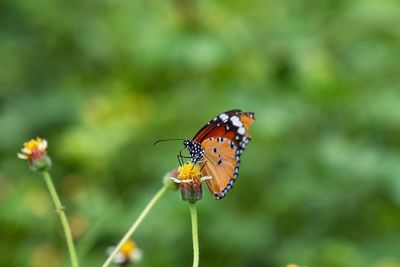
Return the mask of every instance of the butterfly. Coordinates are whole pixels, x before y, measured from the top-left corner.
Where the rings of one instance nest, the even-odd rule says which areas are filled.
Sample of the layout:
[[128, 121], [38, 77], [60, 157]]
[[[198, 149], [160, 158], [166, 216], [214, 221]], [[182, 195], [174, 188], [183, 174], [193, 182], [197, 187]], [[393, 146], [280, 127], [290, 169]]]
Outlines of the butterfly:
[[[210, 179], [206, 180], [207, 187], [217, 200], [225, 197], [227, 193], [232, 187], [238, 175], [241, 155], [251, 138], [248, 133], [248, 129], [255, 119], [253, 112], [243, 112], [240, 110], [236, 109], [221, 113], [215, 117], [197, 132], [192, 140], [184, 140], [183, 144], [189, 151], [191, 161], [198, 164], [201, 168], [202, 175], [213, 177]], [[185, 157], [180, 154], [177, 159], [183, 160]]]

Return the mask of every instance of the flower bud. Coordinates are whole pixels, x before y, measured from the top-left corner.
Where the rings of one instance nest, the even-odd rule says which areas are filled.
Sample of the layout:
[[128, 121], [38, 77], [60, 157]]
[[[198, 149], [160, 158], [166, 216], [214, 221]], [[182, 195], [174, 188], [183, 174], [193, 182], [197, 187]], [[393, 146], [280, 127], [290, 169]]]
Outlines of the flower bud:
[[202, 185], [199, 178], [195, 179], [194, 179], [190, 182], [184, 183], [180, 183], [179, 189], [180, 191], [181, 197], [183, 201], [187, 201], [193, 203], [197, 201], [202, 199], [203, 195]]
[[201, 177], [201, 173], [197, 165], [191, 162], [186, 163], [178, 169], [177, 177], [168, 177], [172, 180], [177, 184], [179, 184], [179, 188], [182, 200], [187, 201], [193, 203], [197, 201], [202, 199], [203, 194], [202, 187], [202, 181], [212, 178], [209, 176]]
[[36, 171], [45, 171], [50, 169], [51, 165], [51, 160], [46, 151], [47, 147], [47, 141], [40, 138], [36, 138], [24, 143], [24, 147], [21, 149], [21, 153], [17, 154], [19, 158], [27, 160], [31, 170]]
[[36, 159], [32, 159], [28, 161], [29, 165], [31, 170], [36, 171], [45, 171], [49, 170], [52, 164], [50, 157], [46, 154], [43, 154], [40, 158]]

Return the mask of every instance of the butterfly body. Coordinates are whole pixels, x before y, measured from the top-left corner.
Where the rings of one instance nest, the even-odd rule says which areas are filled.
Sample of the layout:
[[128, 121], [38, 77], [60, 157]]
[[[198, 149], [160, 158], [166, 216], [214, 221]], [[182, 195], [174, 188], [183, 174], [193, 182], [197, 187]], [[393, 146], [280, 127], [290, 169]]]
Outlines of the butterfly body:
[[240, 162], [240, 157], [246, 146], [251, 139], [248, 133], [248, 129], [250, 125], [254, 120], [254, 113], [250, 112], [243, 112], [240, 110], [232, 110], [222, 113], [215, 117], [202, 128], [199, 131], [192, 140], [186, 140], [182, 143], [189, 151], [191, 161], [200, 165], [202, 174], [206, 176], [212, 176], [212, 178], [206, 181], [208, 189], [214, 195], [216, 199], [221, 199], [225, 197], [227, 193], [232, 187], [238, 175]]
[[183, 143], [185, 148], [188, 148], [190, 156], [192, 162], [196, 163], [202, 160], [205, 154], [205, 152], [203, 148], [202, 150], [201, 143], [192, 141], [190, 140], [185, 140]]

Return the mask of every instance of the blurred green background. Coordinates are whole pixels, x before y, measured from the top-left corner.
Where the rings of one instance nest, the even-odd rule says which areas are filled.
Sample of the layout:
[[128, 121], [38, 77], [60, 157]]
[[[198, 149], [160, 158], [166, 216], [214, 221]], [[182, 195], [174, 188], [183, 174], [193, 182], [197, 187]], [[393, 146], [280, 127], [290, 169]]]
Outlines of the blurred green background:
[[[253, 138], [242, 158], [240, 174], [234, 188], [223, 201], [216, 201], [207, 192], [199, 204], [200, 250], [200, 266], [283, 266], [290, 262], [309, 267], [400, 267], [400, 4], [397, 0], [247, 1], [201, 1], [181, 0], [159, 1], [98, 1], [18, 0], [0, 2], [0, 266], [56, 267], [69, 265], [63, 233], [41, 175], [29, 171], [27, 164], [15, 156], [24, 141], [39, 135], [49, 141], [49, 153], [54, 163], [51, 171], [71, 222], [82, 266], [99, 266], [106, 259], [105, 248], [118, 242], [150, 198], [162, 186], [161, 177], [177, 165], [176, 153], [182, 147], [180, 142], [163, 143], [154, 148], [152, 142], [162, 138], [191, 138], [201, 126], [218, 113], [234, 108], [255, 112], [257, 121], [250, 127]], [[140, 266], [191, 266], [192, 250], [189, 209], [177, 193], [169, 192], [155, 207], [133, 237], [145, 254]]]

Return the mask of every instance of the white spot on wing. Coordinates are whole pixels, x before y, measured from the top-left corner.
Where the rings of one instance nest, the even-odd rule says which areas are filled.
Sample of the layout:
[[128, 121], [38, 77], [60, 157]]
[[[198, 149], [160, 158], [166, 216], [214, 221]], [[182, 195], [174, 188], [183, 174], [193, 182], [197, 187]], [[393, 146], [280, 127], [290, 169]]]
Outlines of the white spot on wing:
[[234, 126], [238, 127], [242, 127], [243, 125], [239, 118], [240, 117], [234, 116], [230, 118], [231, 121]]
[[224, 122], [226, 122], [228, 120], [229, 116], [224, 113], [223, 113], [219, 115], [220, 119]]
[[241, 128], [238, 128], [237, 132], [241, 135], [244, 135], [245, 133], [245, 128], [243, 127], [239, 127]]
[[229, 119], [233, 122], [234, 121], [239, 120], [239, 117], [235, 116], [233, 116]]

